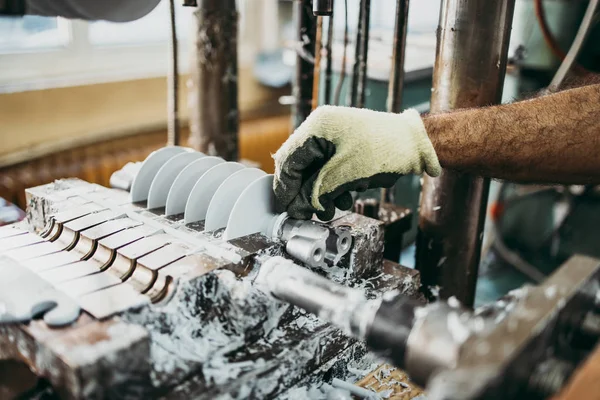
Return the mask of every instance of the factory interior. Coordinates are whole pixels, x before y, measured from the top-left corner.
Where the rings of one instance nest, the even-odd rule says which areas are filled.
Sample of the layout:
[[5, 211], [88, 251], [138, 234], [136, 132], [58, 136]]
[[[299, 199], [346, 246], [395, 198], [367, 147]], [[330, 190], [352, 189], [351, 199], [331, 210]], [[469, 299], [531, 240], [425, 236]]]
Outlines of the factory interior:
[[600, 0], [0, 0], [0, 400], [107, 399], [388, 399], [395, 400], [524, 399], [585, 400], [600, 397]]

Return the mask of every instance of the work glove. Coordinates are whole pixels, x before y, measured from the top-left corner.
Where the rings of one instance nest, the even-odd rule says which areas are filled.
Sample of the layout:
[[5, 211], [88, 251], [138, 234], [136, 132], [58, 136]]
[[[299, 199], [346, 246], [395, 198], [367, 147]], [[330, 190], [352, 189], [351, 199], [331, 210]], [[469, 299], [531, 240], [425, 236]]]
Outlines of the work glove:
[[426, 171], [430, 176], [438, 176], [441, 172], [441, 167], [418, 111], [410, 109], [400, 114], [377, 112], [372, 110], [333, 106], [321, 106], [312, 112], [274, 155], [275, 165], [274, 191], [278, 213], [286, 211], [294, 219], [310, 219], [315, 212], [319, 219], [326, 221], [333, 218], [336, 207], [342, 210], [351, 209], [353, 202], [350, 191], [364, 191], [369, 188], [391, 187], [400, 176], [408, 174], [421, 174]]

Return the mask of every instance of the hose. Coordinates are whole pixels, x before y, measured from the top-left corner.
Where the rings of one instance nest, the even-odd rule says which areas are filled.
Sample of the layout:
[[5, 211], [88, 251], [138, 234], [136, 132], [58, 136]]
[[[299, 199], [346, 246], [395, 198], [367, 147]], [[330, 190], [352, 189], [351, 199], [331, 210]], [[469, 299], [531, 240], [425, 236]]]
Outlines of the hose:
[[[556, 39], [550, 30], [546, 18], [545, 9], [543, 4], [543, 0], [535, 0], [534, 3], [535, 11], [537, 20], [539, 25], [545, 42], [552, 52], [559, 60], [564, 61], [567, 55], [561, 48]], [[589, 72], [578, 64], [574, 64], [574, 69], [578, 74], [583, 75]], [[590, 0], [590, 5], [592, 2]]]
[[572, 66], [577, 66], [575, 61], [581, 50], [590, 31], [594, 21], [594, 17], [599, 4], [600, 0], [590, 0], [580, 26], [573, 42], [566, 56], [558, 69], [549, 86], [548, 89], [551, 92], [557, 91], [563, 83], [567, 74], [570, 70]]

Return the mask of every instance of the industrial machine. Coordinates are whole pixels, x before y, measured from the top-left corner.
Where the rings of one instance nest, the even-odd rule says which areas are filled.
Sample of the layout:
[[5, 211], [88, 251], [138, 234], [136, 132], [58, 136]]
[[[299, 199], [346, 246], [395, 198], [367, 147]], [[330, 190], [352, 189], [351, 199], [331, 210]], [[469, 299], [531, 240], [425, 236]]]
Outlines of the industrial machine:
[[[346, 214], [327, 224], [314, 221], [296, 221], [271, 212], [271, 177], [262, 171], [179, 147], [166, 147], [150, 155], [137, 171], [129, 192], [70, 179], [28, 189], [28, 222], [2, 227], [0, 274], [2, 312], [0, 316], [0, 359], [23, 359], [37, 375], [46, 379], [65, 398], [112, 397], [117, 393], [131, 397], [164, 396], [171, 398], [273, 397], [312, 375], [325, 374], [338, 360], [348, 360], [349, 354], [364, 354], [364, 346], [348, 338], [341, 330], [258, 289], [253, 283], [263, 260], [281, 254], [312, 267], [341, 284], [367, 287], [374, 297], [392, 289], [417, 297], [419, 284], [417, 272], [383, 260], [384, 223], [356, 214]], [[41, 315], [42, 320], [27, 321]]]
[[384, 223], [349, 212], [327, 223], [295, 220], [273, 213], [272, 177], [261, 171], [181, 147], [166, 147], [151, 154], [141, 165], [128, 167], [132, 179], [129, 192], [70, 179], [28, 189], [28, 221], [0, 229], [0, 305], [0, 359], [23, 359], [37, 375], [47, 380], [55, 392], [66, 398], [127, 397], [204, 398], [273, 398], [306, 381], [329, 381], [337, 376], [351, 357], [363, 357], [367, 347], [407, 371], [413, 381], [427, 388], [429, 398], [476, 399], [528, 397], [544, 399], [556, 393], [593, 349], [600, 335], [600, 260], [576, 256], [538, 287], [525, 288], [473, 313], [454, 299], [426, 304], [419, 292], [419, 273], [383, 259]]
[[[434, 399], [548, 398], [580, 383], [580, 377], [600, 362], [600, 260], [576, 255], [538, 286], [525, 287], [483, 308], [472, 310], [489, 181], [454, 171], [424, 181], [417, 248], [417, 271], [384, 259], [384, 244], [403, 232], [386, 230], [391, 224], [356, 213], [340, 213], [331, 222], [295, 220], [274, 212], [271, 174], [229, 160], [237, 158], [238, 128], [235, 37], [237, 30], [234, 1], [184, 1], [199, 7], [200, 34], [191, 85], [196, 108], [191, 117], [194, 146], [214, 150], [221, 158], [174, 145], [155, 151], [141, 164], [129, 165], [113, 176], [111, 189], [77, 179], [66, 179], [27, 189], [27, 221], [0, 228], [0, 360], [21, 359], [40, 379], [40, 384], [23, 397], [40, 398], [42, 393], [69, 399], [99, 398], [238, 399], [289, 398], [294, 387], [344, 378], [350, 362], [365, 358], [369, 349], [402, 369]], [[506, 66], [514, 0], [443, 0], [432, 101], [433, 112], [499, 103]], [[294, 112], [296, 126], [311, 112], [318, 90], [321, 18], [333, 12], [333, 1], [297, 0], [298, 49]], [[354, 68], [349, 93], [352, 106], [365, 106], [370, 0], [360, 0]], [[398, 0], [387, 111], [398, 112], [401, 108], [408, 0]], [[172, 99], [170, 143], [179, 145], [177, 103]], [[171, 96], [177, 98], [176, 43], [174, 39]], [[332, 96], [330, 61], [325, 72], [327, 100]], [[372, 204], [365, 200], [357, 207], [370, 216], [382, 215], [380, 210], [365, 212]], [[424, 294], [432, 295], [435, 287], [442, 300], [427, 303]]]

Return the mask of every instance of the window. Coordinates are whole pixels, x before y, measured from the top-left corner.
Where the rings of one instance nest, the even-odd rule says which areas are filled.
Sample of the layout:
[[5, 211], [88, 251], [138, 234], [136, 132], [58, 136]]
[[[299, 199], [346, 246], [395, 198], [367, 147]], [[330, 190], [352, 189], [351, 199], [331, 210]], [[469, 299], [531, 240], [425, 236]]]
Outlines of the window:
[[[170, 26], [168, 22], [169, 9], [169, 5], [168, 1], [162, 1], [152, 12], [145, 17], [135, 21], [126, 24], [101, 21], [91, 23], [89, 27], [89, 35], [91, 44], [106, 45], [127, 45], [143, 43], [159, 43], [169, 40], [170, 34]], [[177, 29], [178, 38], [181, 40], [189, 37], [192, 20], [192, 8], [176, 7]], [[181, 2], [177, 1], [176, 4]]]
[[24, 51], [40, 49], [58, 48], [66, 45], [68, 41], [68, 37], [67, 33], [64, 29], [60, 29], [58, 19], [33, 16], [27, 16], [23, 18], [18, 18], [0, 17], [0, 53], [6, 53], [18, 51]]
[[[79, 84], [162, 76], [168, 72], [170, 24], [168, 0], [162, 0], [155, 10], [139, 20], [127, 23], [92, 22], [33, 16], [18, 18], [0, 17], [0, 93]], [[188, 65], [188, 53], [193, 8], [181, 6], [179, 1], [176, 10], [181, 72], [185, 72]]]

